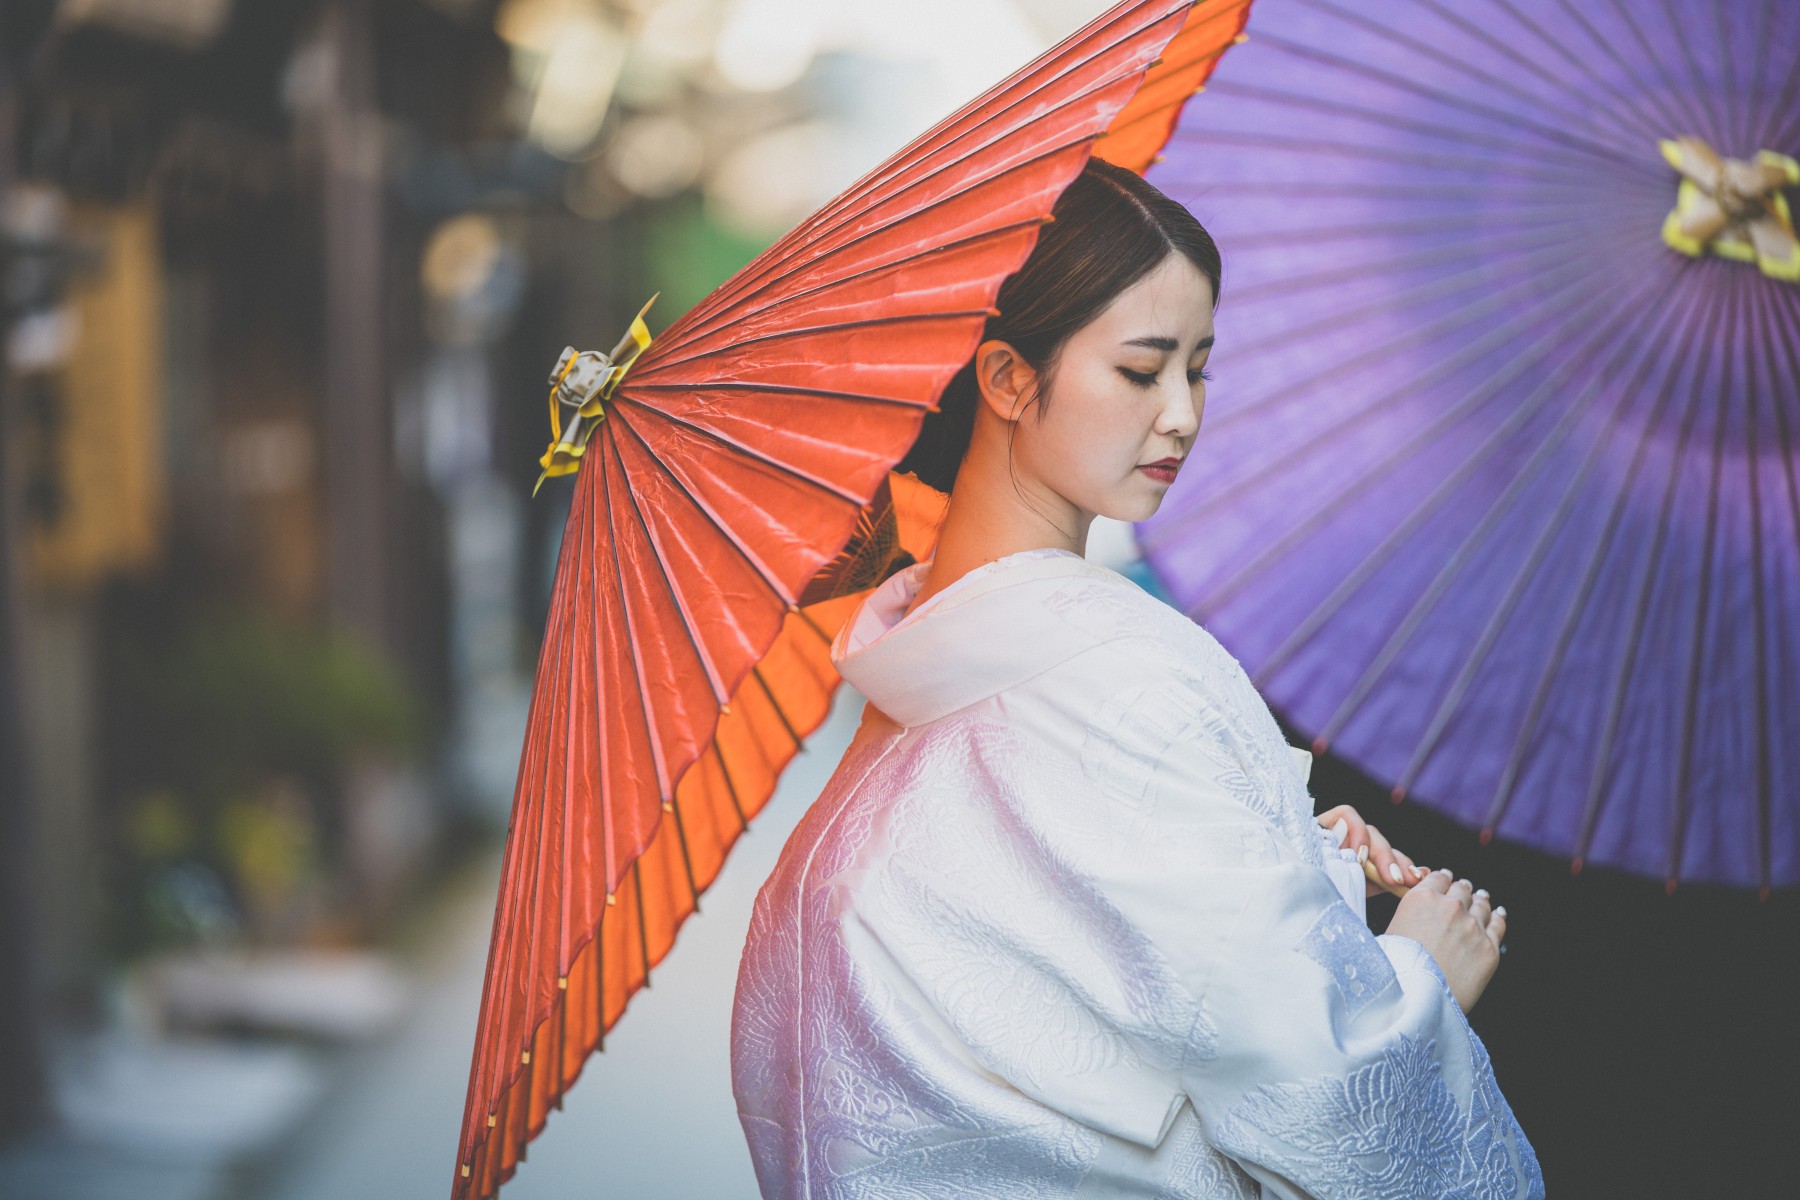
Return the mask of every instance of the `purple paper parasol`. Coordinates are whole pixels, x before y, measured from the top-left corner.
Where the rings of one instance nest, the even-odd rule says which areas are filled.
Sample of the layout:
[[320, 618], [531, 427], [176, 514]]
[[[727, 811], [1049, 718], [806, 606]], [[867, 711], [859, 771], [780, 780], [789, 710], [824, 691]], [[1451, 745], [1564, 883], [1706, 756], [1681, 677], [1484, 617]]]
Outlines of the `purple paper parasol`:
[[[1192, 460], [1138, 540], [1167, 592], [1240, 658], [1273, 706], [1374, 777], [1469, 825], [1560, 854], [1666, 878], [1782, 887], [1800, 881], [1800, 285], [1747, 245], [1774, 247], [1791, 188], [1780, 156], [1800, 155], [1800, 6], [1789, 1], [1258, 0], [1247, 33], [1147, 177], [1191, 208], [1217, 236], [1226, 266], [1213, 391]], [[1772, 186], [1688, 185], [1682, 204], [1713, 209], [1708, 238], [1663, 231], [1678, 200], [1680, 138], [1694, 138]]]

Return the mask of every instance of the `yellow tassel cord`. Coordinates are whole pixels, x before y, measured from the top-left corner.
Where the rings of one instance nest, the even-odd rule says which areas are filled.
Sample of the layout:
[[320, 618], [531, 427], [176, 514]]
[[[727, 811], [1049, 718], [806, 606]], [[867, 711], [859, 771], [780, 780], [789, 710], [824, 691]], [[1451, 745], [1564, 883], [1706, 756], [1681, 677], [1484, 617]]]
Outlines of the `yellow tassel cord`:
[[[609, 355], [566, 347], [550, 376], [549, 410], [552, 441], [539, 461], [543, 469], [532, 492], [534, 496], [546, 478], [572, 474], [578, 470], [589, 436], [605, 414], [604, 402], [609, 400], [628, 370], [653, 342], [644, 318], [660, 294], [651, 297], [631, 322], [628, 331]], [[566, 427], [562, 424], [561, 411], [564, 407], [575, 410]]]
[[1723, 158], [1703, 138], [1684, 137], [1659, 141], [1662, 156], [1681, 176], [1675, 207], [1664, 220], [1661, 237], [1669, 247], [1694, 258], [1710, 251], [1728, 259], [1755, 264], [1767, 277], [1791, 283], [1800, 282], [1800, 238], [1796, 237], [1789, 204], [1781, 188], [1800, 185], [1800, 162], [1789, 156], [1762, 149], [1751, 161]]

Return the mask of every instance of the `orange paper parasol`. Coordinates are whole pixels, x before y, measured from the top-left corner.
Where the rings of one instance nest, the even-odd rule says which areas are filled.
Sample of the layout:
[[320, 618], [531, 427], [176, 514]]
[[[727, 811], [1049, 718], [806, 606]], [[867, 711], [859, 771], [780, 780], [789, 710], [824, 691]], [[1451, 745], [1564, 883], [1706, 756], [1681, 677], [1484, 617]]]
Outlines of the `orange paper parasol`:
[[656, 963], [805, 738], [824, 718], [839, 680], [827, 656], [831, 638], [866, 589], [911, 558], [928, 557], [944, 497], [889, 469], [906, 455], [944, 386], [976, 349], [1002, 281], [1024, 263], [1057, 199], [1092, 154], [1140, 172], [1156, 157], [1185, 104], [1242, 30], [1250, 0], [1126, 0], [931, 130], [807, 219], [647, 346], [647, 328], [613, 354], [559, 363], [558, 388], [583, 379], [580, 394], [561, 398], [581, 412], [545, 459], [549, 474], [579, 467], [537, 672], [505, 856], [452, 1195], [460, 1199], [492, 1196]]

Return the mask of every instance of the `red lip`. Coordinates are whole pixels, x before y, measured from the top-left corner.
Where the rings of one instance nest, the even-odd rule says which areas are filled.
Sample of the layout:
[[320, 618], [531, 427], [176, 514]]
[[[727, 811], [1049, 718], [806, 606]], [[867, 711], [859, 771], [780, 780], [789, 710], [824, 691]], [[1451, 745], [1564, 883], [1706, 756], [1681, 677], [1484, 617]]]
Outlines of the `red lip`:
[[1167, 485], [1173, 484], [1182, 460], [1174, 457], [1168, 457], [1155, 463], [1140, 465], [1139, 469], [1143, 471], [1152, 478]]

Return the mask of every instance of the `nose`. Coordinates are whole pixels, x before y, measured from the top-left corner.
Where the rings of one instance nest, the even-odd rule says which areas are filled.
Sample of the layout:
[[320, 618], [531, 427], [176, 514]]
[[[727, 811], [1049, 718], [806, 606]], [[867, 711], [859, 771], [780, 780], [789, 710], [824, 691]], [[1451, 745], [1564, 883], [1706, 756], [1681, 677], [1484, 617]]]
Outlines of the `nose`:
[[1163, 394], [1164, 400], [1157, 417], [1156, 431], [1184, 441], [1196, 435], [1201, 422], [1205, 399], [1205, 382], [1196, 387], [1180, 386], [1169, 387]]

